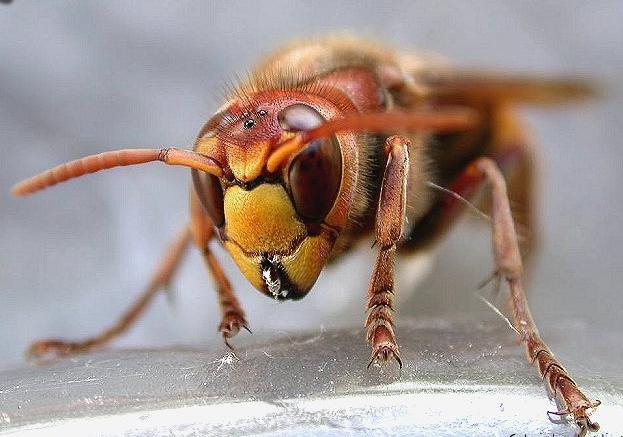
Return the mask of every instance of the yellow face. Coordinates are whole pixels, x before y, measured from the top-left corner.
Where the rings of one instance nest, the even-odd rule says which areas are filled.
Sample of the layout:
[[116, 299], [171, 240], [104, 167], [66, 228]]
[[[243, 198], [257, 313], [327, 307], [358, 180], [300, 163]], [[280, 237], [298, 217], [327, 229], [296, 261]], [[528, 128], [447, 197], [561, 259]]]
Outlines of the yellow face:
[[254, 118], [241, 119], [228, 126], [226, 138], [207, 134], [199, 140], [195, 150], [225, 164], [222, 178], [198, 172], [193, 173], [195, 189], [206, 211], [217, 228], [224, 246], [247, 279], [260, 291], [276, 299], [299, 299], [305, 296], [312, 287], [327, 261], [338, 234], [336, 215], [343, 216], [344, 206], [339, 195], [342, 182], [342, 159], [340, 145], [337, 138], [314, 140], [292, 156], [280, 167], [269, 172], [267, 165], [268, 158], [278, 143], [293, 136], [293, 131], [318, 126], [325, 119], [315, 108], [299, 103], [285, 102], [278, 108], [256, 109]]
[[318, 235], [309, 235], [306, 226], [300, 219], [284, 187], [280, 184], [263, 183], [250, 190], [246, 190], [236, 184], [224, 190], [225, 241], [224, 245], [246, 278], [259, 290], [276, 299], [299, 299], [306, 295], [313, 285], [326, 262], [334, 242], [334, 238], [329, 230], [321, 229]]

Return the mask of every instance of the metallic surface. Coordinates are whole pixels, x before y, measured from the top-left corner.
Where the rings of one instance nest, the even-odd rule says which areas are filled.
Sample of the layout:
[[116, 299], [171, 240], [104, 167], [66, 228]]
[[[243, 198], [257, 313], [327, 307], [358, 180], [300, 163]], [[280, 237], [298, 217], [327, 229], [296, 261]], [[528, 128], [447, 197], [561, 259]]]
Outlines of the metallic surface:
[[[400, 371], [396, 365], [366, 368], [369, 351], [361, 328], [321, 331], [295, 337], [279, 334], [273, 340], [256, 339], [248, 346], [239, 347], [237, 358], [225, 349], [202, 351], [186, 349], [106, 351], [54, 361], [0, 373], [0, 436], [113, 435], [414, 435], [574, 435], [571, 425], [551, 422], [545, 412], [557, 408], [548, 398], [535, 370], [526, 362], [513, 334], [502, 321], [485, 324], [451, 324], [443, 322], [411, 322], [402, 320], [398, 330], [405, 367]], [[595, 370], [572, 363], [575, 378], [589, 395], [602, 401], [602, 405], [592, 417], [601, 424], [603, 436], [623, 435], [623, 383], [620, 375], [595, 374]]]

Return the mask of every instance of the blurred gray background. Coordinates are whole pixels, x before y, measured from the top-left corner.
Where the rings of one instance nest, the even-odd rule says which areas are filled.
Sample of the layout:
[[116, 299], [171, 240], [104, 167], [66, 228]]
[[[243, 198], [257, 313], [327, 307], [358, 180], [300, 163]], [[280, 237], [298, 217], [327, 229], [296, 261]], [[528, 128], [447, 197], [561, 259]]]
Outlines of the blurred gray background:
[[[564, 73], [595, 77], [607, 86], [603, 101], [562, 110], [527, 109], [523, 112], [540, 144], [541, 176], [539, 207], [543, 243], [531, 279], [531, 304], [546, 341], [549, 327], [563, 326], [570, 338], [554, 338], [557, 353], [577, 366], [586, 355], [600, 368], [618, 369], [621, 356], [622, 265], [623, 133], [623, 49], [623, 2], [365, 1], [178, 2], [72, 1], [40, 2], [17, 0], [9, 5], [0, 4], [0, 349], [0, 368], [18, 366], [30, 341], [42, 337], [81, 338], [108, 326], [141, 291], [172, 234], [187, 221], [188, 171], [156, 165], [114, 170], [72, 182], [26, 199], [10, 198], [9, 189], [16, 181], [64, 161], [112, 148], [190, 144], [200, 127], [220, 103], [223, 85], [266, 53], [291, 39], [347, 31], [398, 47], [439, 52], [463, 66], [478, 66], [552, 74]], [[243, 303], [252, 329], [259, 335], [282, 334], [337, 324], [363, 323], [365, 294], [374, 252], [364, 245], [361, 251], [325, 273], [305, 300], [278, 304], [257, 293], [243, 278], [223, 251], [218, 253]], [[398, 318], [410, 314], [418, 318], [438, 317], [474, 320], [496, 320], [496, 316], [472, 295], [477, 285], [492, 269], [489, 237], [485, 227], [463, 222], [443, 245], [431, 275], [417, 288], [402, 286]], [[114, 347], [184, 345], [203, 346], [221, 341], [215, 330], [220, 320], [212, 284], [197, 252], [192, 251], [174, 284], [174, 306], [162, 294], [137, 326]], [[250, 336], [243, 332], [233, 343], [248, 344]]]

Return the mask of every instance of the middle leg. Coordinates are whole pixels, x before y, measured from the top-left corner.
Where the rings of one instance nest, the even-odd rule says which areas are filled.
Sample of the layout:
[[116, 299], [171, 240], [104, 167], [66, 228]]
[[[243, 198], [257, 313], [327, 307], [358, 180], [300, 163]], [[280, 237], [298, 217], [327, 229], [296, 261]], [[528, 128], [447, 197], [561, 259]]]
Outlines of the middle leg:
[[112, 326], [96, 335], [79, 341], [68, 341], [56, 339], [35, 341], [27, 351], [27, 357], [39, 357], [50, 354], [61, 355], [69, 355], [88, 352], [106, 345], [127, 331], [140, 318], [159, 291], [169, 285], [178, 268], [190, 242], [190, 233], [186, 225], [178, 234], [168, 247], [164, 257], [160, 262], [146, 289], [140, 296]]
[[408, 148], [411, 142], [403, 136], [392, 136], [387, 139], [385, 145], [385, 153], [387, 161], [377, 208], [376, 225], [376, 244], [379, 248], [379, 252], [369, 286], [367, 307], [368, 315], [365, 325], [367, 329], [367, 341], [373, 346], [369, 366], [376, 361], [388, 361], [393, 356], [402, 368], [399, 348], [394, 334], [393, 308], [394, 270], [396, 246], [402, 235], [406, 204], [406, 186], [409, 169], [409, 159]]

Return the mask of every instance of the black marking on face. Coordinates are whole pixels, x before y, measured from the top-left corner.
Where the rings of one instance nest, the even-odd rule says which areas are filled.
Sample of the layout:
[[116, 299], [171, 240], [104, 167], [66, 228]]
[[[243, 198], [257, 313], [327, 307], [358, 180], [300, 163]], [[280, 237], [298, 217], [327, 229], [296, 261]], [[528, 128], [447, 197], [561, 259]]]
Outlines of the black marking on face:
[[265, 285], [265, 294], [279, 301], [290, 300], [298, 300], [305, 296], [306, 293], [301, 293], [298, 289], [290, 280], [283, 266], [276, 255], [263, 255], [260, 264], [261, 272]]

